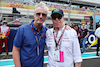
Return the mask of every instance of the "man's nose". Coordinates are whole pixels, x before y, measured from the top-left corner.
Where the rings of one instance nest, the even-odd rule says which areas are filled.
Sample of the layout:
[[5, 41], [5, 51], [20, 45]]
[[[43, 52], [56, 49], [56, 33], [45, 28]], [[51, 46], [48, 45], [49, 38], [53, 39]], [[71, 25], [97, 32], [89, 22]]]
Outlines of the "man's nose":
[[43, 17], [42, 13], [41, 15], [40, 13], [40, 17]]
[[57, 16], [55, 20], [58, 20]]

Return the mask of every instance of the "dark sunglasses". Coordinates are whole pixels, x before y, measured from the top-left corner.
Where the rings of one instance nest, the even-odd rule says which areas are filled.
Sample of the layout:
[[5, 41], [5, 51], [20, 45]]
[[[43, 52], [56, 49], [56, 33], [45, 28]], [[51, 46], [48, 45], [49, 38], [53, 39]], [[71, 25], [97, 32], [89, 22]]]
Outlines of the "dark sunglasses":
[[43, 17], [46, 17], [48, 15], [44, 13], [36, 13], [37, 16], [40, 16], [42, 14]]
[[57, 17], [59, 20], [62, 18], [62, 16], [56, 16], [58, 17], [52, 16], [51, 16], [54, 21]]

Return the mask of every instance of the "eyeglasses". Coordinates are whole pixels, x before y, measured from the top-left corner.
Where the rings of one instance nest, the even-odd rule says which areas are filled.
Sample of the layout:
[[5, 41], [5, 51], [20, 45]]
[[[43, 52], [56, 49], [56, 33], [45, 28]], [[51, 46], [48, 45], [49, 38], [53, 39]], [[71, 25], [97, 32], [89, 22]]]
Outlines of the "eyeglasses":
[[42, 14], [43, 17], [46, 17], [48, 15], [44, 13], [36, 13], [37, 16], [40, 16]]
[[57, 17], [59, 20], [62, 18], [62, 16], [56, 16], [58, 17], [52, 16], [51, 16], [54, 21]]

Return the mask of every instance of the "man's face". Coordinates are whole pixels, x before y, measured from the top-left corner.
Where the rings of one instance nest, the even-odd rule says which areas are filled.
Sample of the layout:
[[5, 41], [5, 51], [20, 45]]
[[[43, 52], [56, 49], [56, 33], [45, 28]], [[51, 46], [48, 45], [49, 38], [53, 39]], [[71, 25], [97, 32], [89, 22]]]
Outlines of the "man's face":
[[74, 29], [77, 30], [78, 30], [78, 26], [75, 26]]
[[7, 25], [7, 23], [2, 24], [5, 25]]
[[43, 24], [43, 23], [46, 19], [47, 15], [47, 11], [41, 7], [36, 8], [36, 11], [34, 13], [34, 18], [36, 23], [39, 24]]
[[64, 16], [63, 18], [60, 14], [56, 13], [54, 14], [53, 14], [51, 18], [53, 23], [54, 27], [59, 27], [63, 26]]
[[74, 22], [70, 23], [73, 25], [74, 25]]
[[85, 28], [85, 24], [82, 24], [83, 30]]

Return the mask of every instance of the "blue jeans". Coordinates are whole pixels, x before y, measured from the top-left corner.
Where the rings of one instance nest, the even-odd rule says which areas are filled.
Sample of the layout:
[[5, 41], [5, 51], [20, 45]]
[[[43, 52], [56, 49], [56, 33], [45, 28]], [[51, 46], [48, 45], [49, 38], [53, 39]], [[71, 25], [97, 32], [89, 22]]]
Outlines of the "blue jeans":
[[82, 48], [82, 54], [85, 50], [85, 43], [87, 40], [87, 38], [81, 38], [81, 42]]

